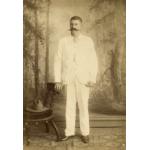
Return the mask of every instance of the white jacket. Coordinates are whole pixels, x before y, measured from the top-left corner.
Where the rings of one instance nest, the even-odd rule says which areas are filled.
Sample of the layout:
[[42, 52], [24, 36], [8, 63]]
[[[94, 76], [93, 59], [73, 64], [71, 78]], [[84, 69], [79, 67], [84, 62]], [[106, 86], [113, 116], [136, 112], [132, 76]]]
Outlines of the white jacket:
[[85, 84], [90, 81], [95, 83], [96, 82], [97, 68], [97, 60], [96, 53], [94, 47], [94, 45], [92, 39], [86, 36], [82, 35], [81, 34], [78, 38], [78, 41], [75, 42], [73, 36], [70, 35], [70, 36], [64, 38], [60, 40], [58, 46], [58, 50], [55, 56], [54, 63], [54, 76], [55, 82], [61, 82], [65, 84], [67, 84], [71, 82], [76, 78], [83, 84]]

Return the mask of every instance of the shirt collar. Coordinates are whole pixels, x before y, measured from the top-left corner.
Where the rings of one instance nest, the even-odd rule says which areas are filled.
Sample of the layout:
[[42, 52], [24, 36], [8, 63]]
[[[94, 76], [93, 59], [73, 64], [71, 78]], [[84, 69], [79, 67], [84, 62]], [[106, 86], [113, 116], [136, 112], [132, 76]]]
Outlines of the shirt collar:
[[[84, 36], [83, 35], [81, 32], [80, 35], [79, 34], [78, 39], [80, 39]], [[72, 37], [74, 36], [70, 35], [72, 39], [74, 38]]]

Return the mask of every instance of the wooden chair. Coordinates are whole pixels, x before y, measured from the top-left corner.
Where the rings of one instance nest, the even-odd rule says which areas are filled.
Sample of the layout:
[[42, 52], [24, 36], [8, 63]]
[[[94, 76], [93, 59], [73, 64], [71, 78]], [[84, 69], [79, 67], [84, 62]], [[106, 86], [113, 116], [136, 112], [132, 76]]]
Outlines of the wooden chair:
[[53, 102], [54, 98], [53, 96], [58, 93], [54, 90], [54, 83], [48, 83], [47, 85], [47, 89], [46, 96], [44, 101], [44, 105], [47, 105], [46, 109], [40, 110], [36, 110], [29, 107], [30, 108], [25, 108], [24, 113], [24, 128], [26, 140], [26, 144], [29, 145], [30, 143], [30, 131], [31, 125], [36, 125], [40, 123], [45, 124], [47, 134], [48, 132], [49, 134], [49, 125], [50, 123], [53, 128], [55, 132], [57, 139], [57, 141], [59, 141], [61, 137], [60, 134], [59, 130], [54, 120], [53, 111]]

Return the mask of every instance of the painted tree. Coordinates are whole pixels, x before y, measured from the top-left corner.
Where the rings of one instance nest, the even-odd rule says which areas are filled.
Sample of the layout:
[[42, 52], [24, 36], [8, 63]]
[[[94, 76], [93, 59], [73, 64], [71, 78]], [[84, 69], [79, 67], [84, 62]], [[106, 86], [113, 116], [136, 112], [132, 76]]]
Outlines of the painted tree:
[[[27, 101], [33, 99], [36, 103], [36, 101], [40, 96], [41, 98], [40, 79], [41, 69], [39, 65], [39, 59], [41, 59], [41, 55], [40, 53], [41, 49], [45, 49], [46, 52], [45, 57], [46, 55], [45, 62], [45, 70], [44, 75], [45, 81], [41, 81], [46, 83], [46, 78], [48, 66], [47, 60], [48, 62], [48, 55], [49, 41], [48, 43], [49, 37], [49, 25], [48, 27], [49, 21], [49, 12], [50, 0], [34, 0], [32, 1], [28, 0], [24, 0], [24, 14], [23, 18], [24, 28], [23, 41], [24, 41], [23, 45], [24, 67], [24, 101]], [[43, 13], [46, 15], [44, 23], [40, 23], [40, 22], [39, 14]]]

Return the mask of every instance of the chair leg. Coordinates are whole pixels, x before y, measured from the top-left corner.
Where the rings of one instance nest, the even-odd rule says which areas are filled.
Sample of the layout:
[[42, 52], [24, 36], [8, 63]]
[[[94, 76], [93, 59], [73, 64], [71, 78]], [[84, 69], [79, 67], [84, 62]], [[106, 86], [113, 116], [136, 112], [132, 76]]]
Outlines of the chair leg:
[[51, 123], [51, 124], [55, 131], [57, 137], [57, 141], [60, 141], [61, 138], [60, 133], [56, 124], [54, 120], [52, 118]]
[[46, 132], [49, 133], [49, 122], [47, 121], [45, 121]]
[[26, 145], [29, 145], [30, 143], [29, 128], [29, 125], [26, 121], [25, 124], [25, 133], [26, 137], [25, 135], [26, 139]]

